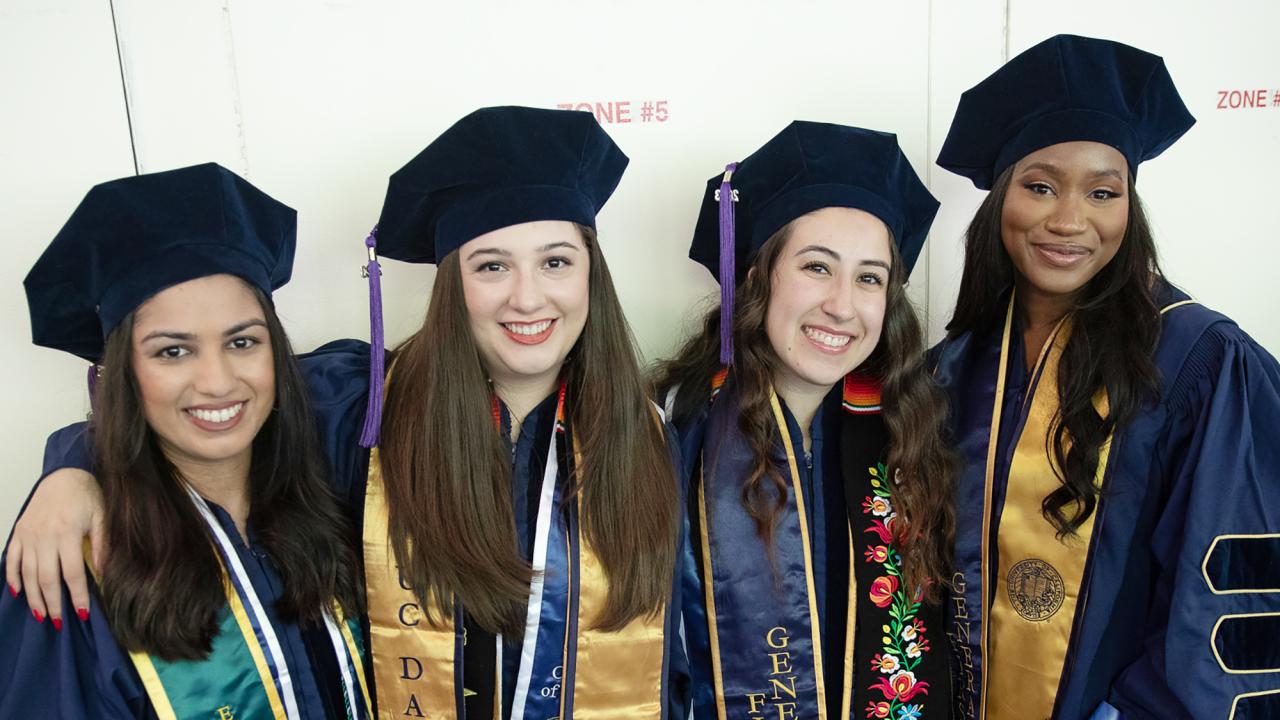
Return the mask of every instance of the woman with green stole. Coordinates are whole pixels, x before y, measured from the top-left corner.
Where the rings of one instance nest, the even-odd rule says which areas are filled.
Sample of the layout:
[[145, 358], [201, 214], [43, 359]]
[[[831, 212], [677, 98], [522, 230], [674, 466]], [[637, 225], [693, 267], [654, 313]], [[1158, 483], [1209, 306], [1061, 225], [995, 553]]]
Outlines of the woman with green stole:
[[[392, 176], [378, 227], [367, 239], [374, 347], [357, 341], [336, 341], [300, 358], [340, 496], [361, 526], [373, 694], [379, 718], [661, 718], [678, 716], [686, 703], [683, 650], [676, 641], [679, 607], [673, 570], [679, 544], [681, 494], [663, 421], [647, 394], [629, 331], [595, 232], [595, 216], [617, 186], [628, 160], [589, 113], [500, 106], [482, 109], [461, 119]], [[390, 354], [382, 351], [379, 256], [438, 266], [423, 327]]]
[[[28, 609], [21, 582], [10, 572], [9, 594], [0, 599], [0, 717], [74, 720], [136, 718], [369, 718], [359, 634], [358, 563], [343, 516], [331, 492], [302, 377], [269, 296], [289, 279], [294, 254], [296, 213], [218, 165], [209, 164], [104, 183], [91, 189], [25, 280], [35, 343], [75, 354], [92, 362], [90, 434], [97, 451], [91, 455], [104, 522], [100, 539], [112, 547], [94, 589], [98, 601], [75, 603], [78, 622]], [[66, 564], [85, 565], [78, 555]]]
[[955, 437], [966, 463], [957, 485], [956, 570], [948, 629], [957, 646], [957, 711], [961, 718], [1280, 718], [1280, 446], [1272, 437], [1280, 422], [1280, 369], [1275, 360], [1229, 319], [1198, 304], [1164, 278], [1135, 184], [1138, 165], [1168, 149], [1194, 123], [1160, 57], [1112, 41], [1060, 35], [1028, 49], [963, 95], [938, 163], [990, 191], [968, 229], [960, 293], [946, 339], [935, 349], [937, 377], [951, 395]]
[[689, 255], [719, 278], [722, 300], [677, 356], [661, 365], [658, 380], [680, 439], [689, 486], [689, 540], [680, 563], [684, 590], [684, 632], [693, 678], [693, 714], [699, 718], [946, 718], [950, 708], [947, 655], [941, 624], [951, 533], [950, 484], [958, 462], [942, 438], [946, 402], [923, 366], [923, 335], [904, 286], [938, 207], [890, 134], [831, 124], [796, 121], [750, 156], [709, 180]]

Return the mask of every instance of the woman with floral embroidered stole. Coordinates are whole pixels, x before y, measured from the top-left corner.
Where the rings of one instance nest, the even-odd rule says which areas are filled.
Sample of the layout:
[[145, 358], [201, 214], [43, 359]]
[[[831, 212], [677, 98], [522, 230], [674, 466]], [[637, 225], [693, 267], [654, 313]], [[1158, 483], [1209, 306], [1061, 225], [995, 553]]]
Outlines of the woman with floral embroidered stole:
[[922, 334], [904, 286], [938, 206], [905, 159], [893, 135], [837, 125], [796, 121], [752, 155], [708, 182], [690, 254], [721, 282], [721, 302], [676, 357], [660, 366], [657, 382], [679, 431], [689, 484], [689, 539], [682, 561], [685, 633], [694, 684], [694, 714], [700, 718], [946, 718], [950, 708], [946, 648], [940, 625], [951, 529], [950, 482], [957, 462], [941, 437], [945, 402], [924, 368]]
[[[679, 544], [681, 495], [665, 428], [645, 389], [629, 331], [595, 234], [595, 216], [617, 186], [628, 160], [589, 113], [505, 107], [477, 110], [457, 122], [392, 177], [378, 227], [367, 239], [374, 347], [358, 341], [336, 341], [300, 358], [341, 497], [361, 525], [375, 704], [381, 716], [438, 718], [677, 717], [686, 703], [684, 650], [673, 639], [680, 610], [673, 569]], [[439, 265], [424, 326], [391, 354], [382, 351], [379, 257]]]
[[90, 432], [99, 451], [91, 459], [101, 483], [105, 540], [113, 547], [98, 579], [101, 602], [77, 604], [78, 621], [29, 612], [17, 581], [0, 601], [0, 716], [7, 718], [368, 718], [359, 645], [358, 563], [347, 526], [329, 487], [301, 376], [269, 296], [290, 277], [295, 241], [295, 213], [216, 164], [110, 181], [91, 190], [26, 278], [35, 343], [74, 353], [96, 364]]
[[957, 708], [963, 718], [1280, 718], [1280, 662], [1275, 651], [1280, 621], [1280, 446], [1267, 436], [1280, 424], [1280, 366], [1231, 320], [1196, 303], [1162, 277], [1152, 234], [1134, 186], [1138, 164], [1167, 150], [1194, 123], [1160, 57], [1115, 42], [1061, 35], [1034, 46], [964, 94], [938, 163], [990, 191], [969, 228], [960, 294], [946, 339], [934, 350], [938, 378], [951, 395], [955, 436], [966, 463], [958, 482], [955, 594], [948, 625], [958, 642]]

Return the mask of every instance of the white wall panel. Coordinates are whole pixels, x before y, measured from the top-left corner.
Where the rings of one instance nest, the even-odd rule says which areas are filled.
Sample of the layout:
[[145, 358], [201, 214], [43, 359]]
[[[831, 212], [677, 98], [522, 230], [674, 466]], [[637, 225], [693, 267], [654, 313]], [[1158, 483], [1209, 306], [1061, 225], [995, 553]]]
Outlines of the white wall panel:
[[[896, 132], [911, 160], [943, 205], [910, 289], [936, 341], [953, 307], [962, 259], [961, 236], [983, 194], [933, 164], [961, 92], [994, 70], [1005, 58], [1058, 31], [1112, 37], [1163, 54], [1199, 123], [1182, 142], [1142, 169], [1140, 186], [1155, 223], [1165, 268], [1174, 279], [1207, 303], [1232, 315], [1273, 352], [1280, 351], [1279, 301], [1270, 289], [1279, 254], [1270, 168], [1280, 156], [1280, 55], [1266, 41], [1280, 20], [1280, 6], [1266, 0], [1213, 4], [1143, 0], [1090, 11], [1018, 0], [872, 2], [847, 0], [607, 3], [570, 0], [434, 3], [392, 0], [114, 0], [138, 162], [143, 171], [157, 171], [215, 159], [300, 211], [300, 239], [294, 283], [277, 295], [278, 305], [299, 351], [336, 337], [368, 337], [362, 239], [376, 220], [388, 176], [461, 115], [484, 104], [599, 105], [613, 113], [606, 127], [633, 162], [600, 221], [604, 249], [642, 349], [650, 359], [668, 353], [716, 288], [708, 274], [685, 257], [704, 180], [754, 149], [795, 118], [831, 121]], [[0, 370], [23, 412], [6, 415], [2, 457], [11, 476], [0, 490], [0, 526], [7, 525], [36, 474], [44, 435], [84, 413], [83, 364], [56, 352], [31, 347], [21, 278], [91, 184], [134, 171], [109, 0], [6, 0], [0, 7], [0, 132], [0, 232], [10, 260], [0, 271], [0, 321], [12, 342], [0, 355]], [[420, 325], [433, 274], [430, 267], [388, 262], [383, 280], [389, 340], [399, 341]], [[1218, 110], [1219, 91], [1265, 89], [1266, 108]], [[666, 120], [645, 119], [644, 103], [666, 102]]]
[[7, 0], [0, 4], [0, 95], [4, 102], [0, 117], [0, 236], [5, 260], [0, 265], [0, 334], [7, 340], [0, 355], [6, 411], [0, 414], [0, 469], [0, 527], [6, 532], [39, 472], [45, 437], [54, 428], [82, 418], [87, 408], [85, 381], [86, 363], [66, 354], [32, 345], [29, 317], [21, 280], [93, 183], [134, 173], [109, 4], [99, 0]]

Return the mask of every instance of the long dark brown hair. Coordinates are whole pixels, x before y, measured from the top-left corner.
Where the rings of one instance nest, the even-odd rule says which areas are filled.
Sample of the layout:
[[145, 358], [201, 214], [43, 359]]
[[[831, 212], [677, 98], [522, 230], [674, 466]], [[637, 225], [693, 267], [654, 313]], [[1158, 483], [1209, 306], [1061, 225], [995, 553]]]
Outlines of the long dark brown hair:
[[[905, 290], [905, 271], [895, 243], [889, 241], [892, 256], [883, 333], [874, 351], [860, 368], [881, 382], [883, 414], [890, 438], [887, 465], [902, 481], [889, 487], [894, 504], [901, 512], [895, 530], [908, 586], [924, 585], [928, 599], [937, 601], [937, 587], [948, 577], [954, 525], [950, 491], [960, 462], [943, 435], [947, 409], [946, 399], [925, 368], [923, 331]], [[770, 459], [779, 432], [769, 403], [772, 383], [779, 360], [767, 336], [765, 321], [772, 294], [772, 273], [793, 226], [787, 224], [759, 249], [744, 283], [736, 290], [734, 308], [735, 363], [725, 386], [731, 383], [740, 396], [739, 426], [753, 452], [754, 466], [742, 489], [742, 503], [755, 523], [758, 536], [771, 547], [776, 521], [787, 502], [789, 486]], [[677, 426], [696, 415], [708, 402], [712, 376], [719, 370], [720, 307], [708, 311], [699, 332], [688, 340], [674, 358], [657, 365], [653, 384], [659, 389], [678, 387], [672, 418]]]
[[[103, 490], [106, 541], [111, 549], [100, 578], [103, 602], [112, 631], [123, 647], [171, 660], [207, 658], [217, 631], [217, 615], [227, 602], [220, 562], [209, 531], [187, 492], [180, 472], [166, 457], [144, 415], [141, 394], [132, 365], [134, 316], [131, 312], [106, 339], [90, 428], [96, 453], [95, 473]], [[270, 339], [276, 391], [273, 410], [253, 441], [250, 474], [250, 504], [255, 535], [282, 579], [283, 593], [276, 606], [283, 619], [306, 623], [319, 622], [336, 599], [348, 616], [362, 612], [353, 534], [330, 489], [303, 378], [292, 356], [290, 344], [269, 299], [255, 288], [251, 288], [264, 314]]]
[[[432, 622], [452, 615], [456, 602], [485, 630], [519, 635], [523, 629], [533, 569], [519, 552], [513, 507], [511, 461], [491, 412], [492, 393], [468, 320], [457, 252], [440, 261], [424, 326], [398, 349], [388, 389], [380, 452], [389, 508], [389, 537], [403, 576], [418, 597]], [[599, 559], [608, 580], [608, 601], [592, 625], [607, 630], [618, 630], [633, 619], [659, 610], [670, 594], [679, 518], [679, 493], [669, 451], [646, 392], [631, 335], [593, 230], [579, 227], [589, 254], [589, 311], [586, 323], [561, 372], [566, 382], [566, 420], [582, 451], [565, 499], [581, 496], [583, 536]]]
[[[1159, 376], [1153, 357], [1161, 326], [1154, 288], [1164, 282], [1149, 224], [1131, 175], [1128, 183], [1129, 205], [1126, 229], [1116, 256], [1085, 285], [1072, 309], [1073, 325], [1056, 374], [1060, 404], [1046, 450], [1054, 458], [1062, 485], [1042, 500], [1042, 514], [1057, 529], [1059, 537], [1074, 534], [1095, 510], [1102, 489], [1095, 482], [1101, 447], [1115, 430], [1128, 424], [1158, 392]], [[1017, 278], [1001, 237], [1002, 212], [1014, 169], [1011, 165], [997, 179], [966, 232], [966, 255], [956, 309], [946, 329], [951, 334], [994, 331], [1005, 317], [1009, 293]], [[1094, 407], [1093, 397], [1101, 387], [1106, 389], [1110, 412], [1103, 418]]]

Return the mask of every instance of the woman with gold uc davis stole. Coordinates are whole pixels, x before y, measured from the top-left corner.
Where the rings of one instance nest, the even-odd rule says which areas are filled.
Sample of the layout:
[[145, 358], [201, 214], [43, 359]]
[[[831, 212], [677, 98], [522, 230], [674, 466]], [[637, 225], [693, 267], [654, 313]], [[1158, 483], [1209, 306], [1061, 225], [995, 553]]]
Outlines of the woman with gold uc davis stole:
[[[368, 238], [373, 345], [340, 340], [300, 357], [341, 499], [362, 520], [373, 694], [378, 718], [661, 718], [681, 716], [687, 704], [684, 655], [674, 628], [680, 613], [673, 569], [680, 540], [681, 489], [672, 466], [675, 451], [645, 390], [628, 328], [595, 234], [595, 217], [621, 178], [627, 159], [589, 113], [506, 107], [478, 110], [461, 119], [392, 177], [377, 231]], [[439, 265], [424, 326], [383, 362], [379, 266], [374, 247], [384, 257]], [[78, 505], [85, 500], [65, 496], [52, 506]]]
[[1167, 150], [1194, 123], [1159, 57], [1116, 42], [1063, 35], [1049, 39], [1021, 54], [964, 94], [938, 163], [991, 191], [968, 229], [964, 275], [948, 337], [936, 348], [937, 376], [951, 395], [956, 439], [967, 463], [957, 487], [956, 576], [949, 631], [957, 645], [959, 710], [965, 718], [1280, 718], [1280, 445], [1270, 436], [1280, 424], [1280, 366], [1231, 320], [1190, 300], [1161, 275], [1149, 226], [1134, 187], [1138, 164]]
[[951, 529], [950, 486], [958, 461], [942, 440], [946, 401], [925, 369], [921, 331], [904, 285], [938, 207], [890, 134], [837, 125], [798, 121], [708, 183], [690, 254], [721, 281], [721, 305], [707, 314], [701, 331], [659, 369], [670, 415], [679, 429], [690, 487], [690, 538], [681, 561], [684, 587], [684, 628], [694, 684], [694, 715], [699, 718], [946, 718], [951, 710], [947, 650], [941, 624]]
[[[678, 619], [673, 570], [679, 539], [681, 494], [660, 415], [648, 399], [628, 328], [595, 234], [595, 216], [617, 186], [628, 160], [589, 113], [509, 107], [483, 109], [463, 118], [392, 177], [376, 235], [377, 252], [388, 258], [439, 264], [424, 327], [393, 353], [383, 401], [381, 353], [375, 352], [361, 445], [376, 445], [369, 455], [342, 460], [364, 483], [364, 548], [371, 642], [379, 712], [384, 717], [475, 718], [662, 718], [678, 716], [685, 702], [667, 678], [682, 676], [684, 663], [672, 623]], [[329, 347], [303, 362], [324, 376], [345, 364], [342, 347]], [[376, 263], [370, 262], [376, 346], [381, 345]], [[352, 398], [363, 402], [367, 387], [359, 378], [340, 377]], [[347, 424], [341, 446], [351, 448], [359, 425]]]
[[295, 212], [214, 163], [104, 183], [92, 188], [25, 280], [36, 343], [75, 354], [99, 365], [90, 431], [99, 451], [93, 459], [105, 504], [105, 536], [113, 549], [99, 579], [101, 604], [79, 608], [79, 621], [31, 614], [13, 586], [0, 600], [0, 716], [7, 718], [368, 718], [358, 624], [342, 618], [359, 614], [358, 564], [336, 501], [329, 489], [302, 378], [269, 296], [290, 277], [296, 234]]

